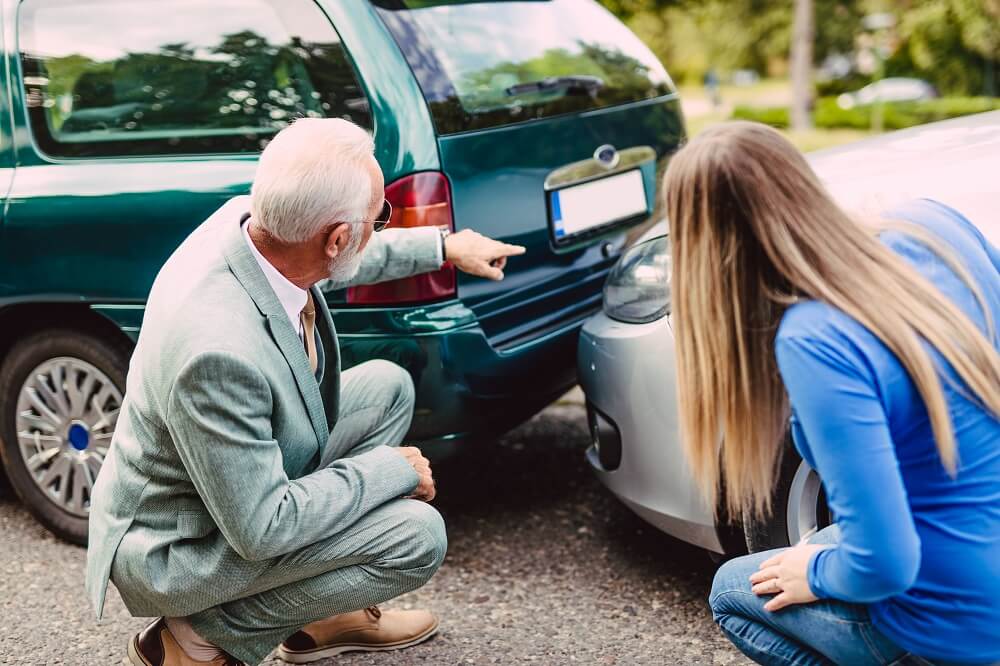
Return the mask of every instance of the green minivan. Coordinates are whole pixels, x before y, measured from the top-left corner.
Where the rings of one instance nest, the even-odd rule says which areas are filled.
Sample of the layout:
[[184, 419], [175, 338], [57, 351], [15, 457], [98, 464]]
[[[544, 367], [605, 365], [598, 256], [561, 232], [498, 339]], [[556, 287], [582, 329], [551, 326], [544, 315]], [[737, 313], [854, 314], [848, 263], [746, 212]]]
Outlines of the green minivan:
[[131, 349], [142, 323], [145, 299], [159, 267], [187, 234], [228, 198], [248, 192], [258, 153], [272, 135], [297, 117], [343, 117], [372, 129], [396, 225], [468, 228], [528, 248], [528, 254], [511, 261], [503, 283], [460, 276], [451, 268], [412, 279], [328, 292], [347, 366], [377, 357], [392, 360], [410, 371], [419, 390], [411, 439], [423, 443], [467, 440], [501, 433], [534, 414], [575, 383], [575, 344], [582, 321], [599, 309], [603, 279], [630, 238], [653, 220], [657, 174], [685, 136], [677, 93], [662, 65], [634, 35], [594, 0], [0, 0], [0, 41], [5, 62], [0, 89], [0, 181], [3, 193], [0, 253], [0, 451], [9, 484], [38, 519], [59, 536], [81, 543], [85, 540], [90, 491], [115, 429]]

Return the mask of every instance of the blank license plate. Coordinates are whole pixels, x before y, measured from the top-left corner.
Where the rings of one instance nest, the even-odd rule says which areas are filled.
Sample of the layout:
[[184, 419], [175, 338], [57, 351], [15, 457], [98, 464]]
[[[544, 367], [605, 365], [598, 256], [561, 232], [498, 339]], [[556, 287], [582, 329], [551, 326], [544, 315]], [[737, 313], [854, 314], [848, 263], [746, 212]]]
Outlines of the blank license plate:
[[550, 207], [552, 230], [556, 244], [563, 244], [594, 233], [598, 230], [648, 213], [646, 194], [641, 170], [632, 170], [627, 172], [550, 192]]

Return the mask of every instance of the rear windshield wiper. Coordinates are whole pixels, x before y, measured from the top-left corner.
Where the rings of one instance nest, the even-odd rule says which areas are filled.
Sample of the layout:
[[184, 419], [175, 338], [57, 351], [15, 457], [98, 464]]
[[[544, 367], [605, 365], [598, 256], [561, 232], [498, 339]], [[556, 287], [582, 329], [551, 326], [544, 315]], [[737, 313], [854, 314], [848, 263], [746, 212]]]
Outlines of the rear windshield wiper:
[[605, 83], [600, 77], [585, 75], [572, 75], [570, 76], [547, 77], [539, 80], [519, 84], [506, 88], [505, 92], [509, 96], [515, 96], [525, 94], [543, 92], [551, 92], [561, 90], [567, 92], [585, 92], [592, 95], [604, 87]]

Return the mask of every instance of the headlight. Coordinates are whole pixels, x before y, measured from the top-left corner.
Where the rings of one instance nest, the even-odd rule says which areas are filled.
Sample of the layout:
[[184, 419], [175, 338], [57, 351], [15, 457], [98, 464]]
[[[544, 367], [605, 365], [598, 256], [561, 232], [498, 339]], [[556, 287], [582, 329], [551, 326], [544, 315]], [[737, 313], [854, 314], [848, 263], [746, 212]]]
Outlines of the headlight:
[[628, 323], [647, 323], [665, 317], [670, 312], [670, 291], [669, 282], [671, 269], [669, 241], [667, 236], [661, 236], [632, 247], [620, 259], [611, 272], [604, 287], [603, 310], [609, 317]]

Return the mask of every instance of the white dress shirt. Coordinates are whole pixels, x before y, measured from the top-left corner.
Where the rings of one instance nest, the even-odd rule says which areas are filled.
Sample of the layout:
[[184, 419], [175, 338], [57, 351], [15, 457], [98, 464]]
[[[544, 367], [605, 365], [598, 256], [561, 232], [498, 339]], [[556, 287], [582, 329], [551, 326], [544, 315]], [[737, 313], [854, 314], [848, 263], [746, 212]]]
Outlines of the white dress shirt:
[[244, 238], [254, 257], [260, 266], [267, 280], [286, 313], [294, 330], [302, 339], [301, 313], [308, 300], [307, 292], [291, 282], [274, 267], [260, 252], [249, 235], [248, 230], [249, 221], [242, 225], [242, 231]]

